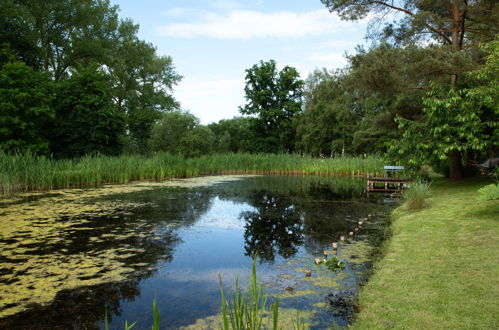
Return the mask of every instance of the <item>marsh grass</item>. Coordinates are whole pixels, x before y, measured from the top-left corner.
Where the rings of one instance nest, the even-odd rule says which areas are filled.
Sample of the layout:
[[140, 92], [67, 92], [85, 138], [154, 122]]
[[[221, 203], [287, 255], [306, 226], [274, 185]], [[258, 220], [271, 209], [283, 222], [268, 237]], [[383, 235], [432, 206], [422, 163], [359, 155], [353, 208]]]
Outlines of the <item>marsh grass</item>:
[[383, 258], [374, 265], [374, 274], [360, 292], [360, 310], [352, 329], [384, 329], [388, 328], [411, 329], [497, 329], [499, 325], [497, 314], [497, 298], [499, 294], [499, 264], [496, 259], [499, 248], [499, 228], [497, 224], [499, 209], [499, 200], [492, 200], [480, 203], [475, 202], [477, 189], [488, 182], [481, 179], [468, 180], [461, 182], [449, 182], [444, 179], [435, 179], [432, 185], [432, 195], [429, 199], [430, 206], [417, 212], [408, 211], [404, 206], [397, 208], [392, 215], [392, 237], [383, 245]]
[[381, 173], [382, 163], [380, 159], [374, 157], [358, 158], [337, 158], [321, 159], [291, 154], [229, 154], [211, 155], [194, 158], [188, 158], [162, 153], [151, 156], [131, 155], [124, 155], [117, 157], [99, 155], [87, 156], [78, 159], [60, 160], [27, 154], [23, 155], [11, 155], [0, 153], [0, 190], [2, 194], [23, 191], [92, 187], [103, 184], [124, 184], [132, 181], [149, 180], [163, 180], [204, 175], [231, 174], [309, 175], [343, 175], [358, 176], [370, 173]]
[[426, 200], [430, 195], [430, 189], [431, 183], [419, 181], [420, 182], [415, 182], [411, 184], [409, 188], [403, 193], [403, 197], [406, 202], [407, 208], [410, 210], [418, 210], [422, 209], [426, 207]]
[[236, 279], [235, 288], [232, 298], [226, 299], [224, 294], [222, 281], [220, 274], [219, 276], [222, 307], [222, 319], [223, 329], [227, 330], [231, 329], [236, 330], [253, 330], [262, 329], [264, 316], [272, 316], [267, 318], [268, 323], [265, 328], [270, 328], [271, 324], [273, 329], [279, 329], [279, 303], [277, 298], [269, 307], [267, 303], [268, 297], [265, 293], [262, 285], [257, 278], [256, 271], [256, 255], [252, 264], [252, 270], [247, 292], [244, 295], [239, 288], [238, 279]]

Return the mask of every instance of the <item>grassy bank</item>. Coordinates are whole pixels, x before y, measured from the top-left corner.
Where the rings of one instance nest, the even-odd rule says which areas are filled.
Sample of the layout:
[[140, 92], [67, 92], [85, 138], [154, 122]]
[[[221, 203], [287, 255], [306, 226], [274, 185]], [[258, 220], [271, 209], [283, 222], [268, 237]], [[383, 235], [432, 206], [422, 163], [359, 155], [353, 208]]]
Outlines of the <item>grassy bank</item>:
[[382, 169], [382, 161], [374, 157], [362, 158], [345, 158], [321, 159], [285, 154], [229, 154], [204, 156], [196, 158], [187, 158], [165, 154], [159, 154], [152, 156], [130, 156], [126, 155], [117, 157], [101, 156], [89, 156], [74, 160], [56, 160], [44, 157], [37, 157], [29, 155], [12, 155], [0, 154], [0, 189], [4, 195], [16, 191], [45, 190], [76, 187], [90, 187], [106, 183], [126, 183], [139, 180], [160, 180], [189, 177], [203, 175], [226, 174], [325, 175], [364, 175], [368, 173], [380, 173]]
[[448, 182], [438, 179], [433, 185], [427, 208], [419, 211], [408, 211], [404, 204], [393, 213], [393, 236], [385, 245], [384, 258], [377, 263], [375, 273], [361, 293], [360, 298], [361, 311], [353, 328], [360, 329], [389, 328], [426, 329], [499, 329], [499, 322], [497, 304], [499, 297], [499, 201], [476, 202], [477, 190], [488, 182], [477, 180], [466, 182]]

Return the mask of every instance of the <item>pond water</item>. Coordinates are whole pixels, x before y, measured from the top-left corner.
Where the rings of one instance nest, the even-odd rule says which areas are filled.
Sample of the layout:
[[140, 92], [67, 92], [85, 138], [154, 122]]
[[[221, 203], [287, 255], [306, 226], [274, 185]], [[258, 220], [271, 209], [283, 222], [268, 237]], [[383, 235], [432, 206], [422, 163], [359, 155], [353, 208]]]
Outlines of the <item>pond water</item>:
[[[380, 196], [365, 196], [365, 179], [333, 177], [240, 176], [216, 176], [161, 182], [149, 182], [88, 189], [77, 189], [18, 195], [0, 200], [0, 328], [53, 329], [83, 328], [94, 329], [104, 328], [104, 316], [107, 309], [110, 329], [122, 329], [126, 320], [130, 323], [137, 322], [134, 329], [150, 329], [152, 322], [152, 302], [156, 298], [161, 314], [161, 328], [220, 328], [220, 299], [219, 274], [225, 290], [233, 290], [236, 276], [241, 287], [246, 287], [254, 253], [258, 251], [257, 274], [271, 298], [278, 297], [283, 318], [296, 318], [296, 310], [312, 328], [344, 326], [354, 311], [350, 303], [359, 285], [365, 280], [372, 252], [386, 223], [386, 214], [392, 203]], [[347, 263], [344, 269], [335, 272], [313, 263], [316, 257], [323, 258], [325, 249]], [[334, 252], [330, 244], [354, 229], [359, 219], [364, 219], [363, 228]], [[312, 270], [312, 277], [304, 276], [307, 269]]]

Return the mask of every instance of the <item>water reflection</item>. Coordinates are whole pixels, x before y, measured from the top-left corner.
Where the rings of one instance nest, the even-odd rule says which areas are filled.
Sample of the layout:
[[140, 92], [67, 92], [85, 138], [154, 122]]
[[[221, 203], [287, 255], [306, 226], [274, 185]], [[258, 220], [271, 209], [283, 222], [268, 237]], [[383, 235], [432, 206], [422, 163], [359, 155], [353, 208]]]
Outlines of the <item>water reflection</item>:
[[250, 211], [242, 212], [240, 217], [244, 219], [245, 223], [245, 231], [244, 235], [245, 245], [245, 254], [251, 257], [257, 252], [261, 261], [273, 262], [277, 253], [284, 258], [290, 258], [296, 254], [299, 246], [303, 245], [303, 223], [304, 213], [296, 208], [289, 198], [283, 197], [262, 190], [251, 193], [248, 199], [249, 204], [253, 206], [256, 210]]
[[[162, 328], [178, 328], [219, 312], [218, 273], [228, 285], [238, 276], [243, 286], [254, 252], [259, 251], [261, 278], [275, 285], [269, 290], [278, 292], [284, 284], [311, 289], [301, 279], [282, 281], [281, 275], [309, 262], [317, 252], [322, 252], [326, 245], [351, 229], [355, 221], [382, 206], [378, 200], [366, 199], [363, 194], [364, 182], [347, 178], [271, 177], [236, 178], [203, 178], [198, 182], [194, 179], [170, 183], [145, 183], [96, 189], [60, 191], [47, 194], [25, 195], [1, 202], [0, 247], [0, 328], [46, 328], [57, 329], [102, 327], [106, 305], [112, 327], [122, 328], [125, 320], [138, 323], [137, 329], [149, 327], [152, 317], [151, 303], [155, 295], [162, 310]], [[327, 292], [304, 300], [312, 305], [326, 296]]]

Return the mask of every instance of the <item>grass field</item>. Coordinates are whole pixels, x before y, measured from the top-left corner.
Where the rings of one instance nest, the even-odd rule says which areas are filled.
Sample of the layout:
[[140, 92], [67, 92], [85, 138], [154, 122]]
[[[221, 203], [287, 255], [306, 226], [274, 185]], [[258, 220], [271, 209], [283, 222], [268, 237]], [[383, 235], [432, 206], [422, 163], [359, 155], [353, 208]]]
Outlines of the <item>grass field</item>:
[[117, 157], [103, 156], [88, 156], [72, 160], [55, 160], [50, 158], [27, 155], [9, 155], [0, 153], [0, 194], [7, 194], [18, 191], [43, 190], [77, 187], [90, 187], [108, 183], [125, 183], [142, 180], [163, 180], [204, 175], [227, 174], [261, 174], [284, 175], [364, 175], [368, 173], [379, 174], [383, 170], [382, 161], [378, 158], [373, 157], [361, 158], [333, 158], [321, 159], [290, 154], [229, 154], [213, 155], [191, 158], [166, 154], [157, 154], [153, 156], [133, 156], [125, 155]]
[[480, 202], [475, 201], [478, 189], [490, 182], [478, 179], [464, 182], [449, 182], [443, 179], [439, 179], [433, 182], [427, 208], [417, 211], [409, 211], [405, 204], [394, 211], [392, 225], [393, 235], [384, 247], [384, 256], [376, 265], [374, 274], [360, 293], [360, 305], [361, 311], [352, 327], [356, 329], [379, 329], [383, 328], [416, 329], [499, 329], [499, 200]]

